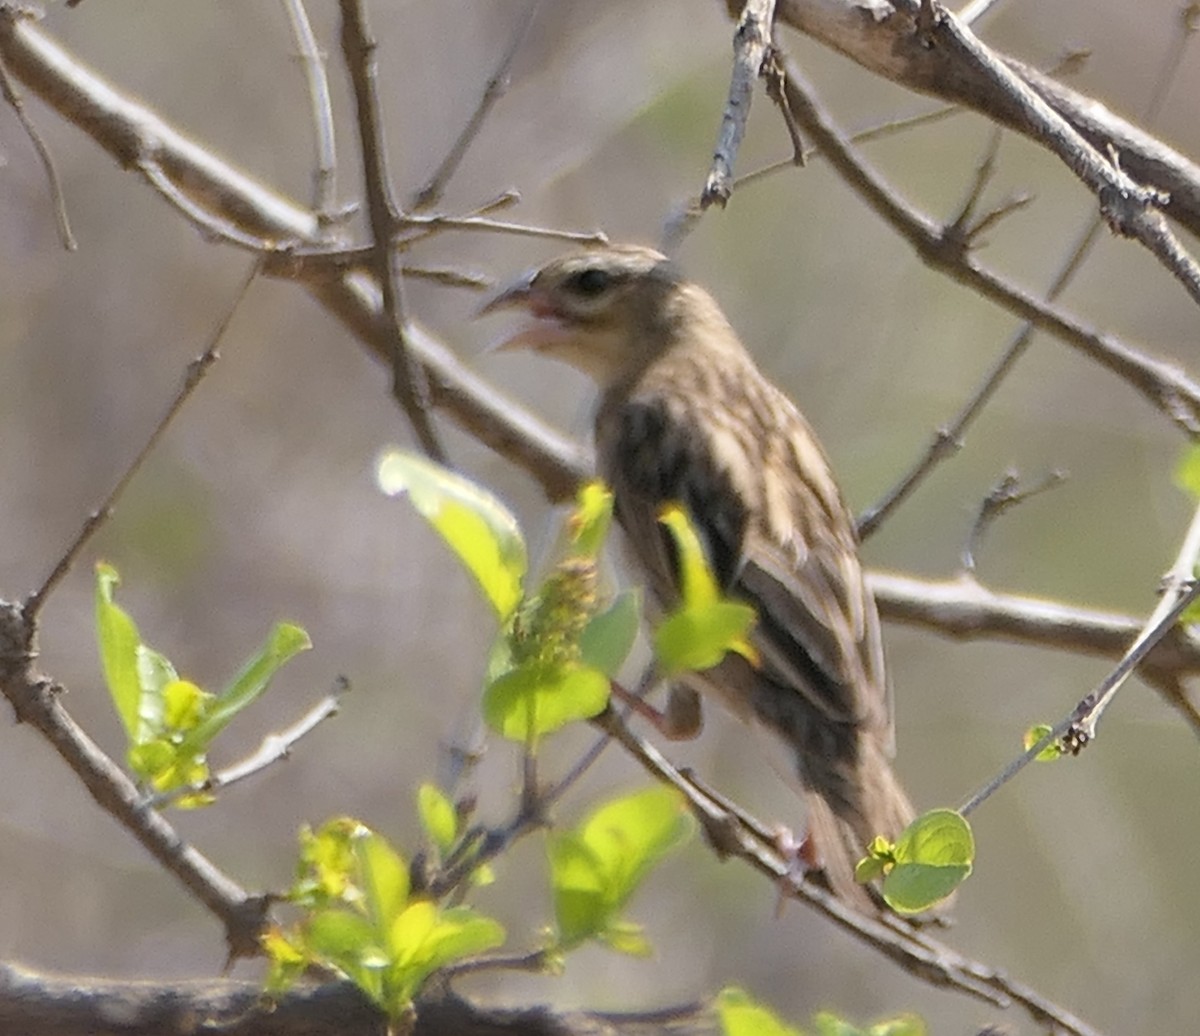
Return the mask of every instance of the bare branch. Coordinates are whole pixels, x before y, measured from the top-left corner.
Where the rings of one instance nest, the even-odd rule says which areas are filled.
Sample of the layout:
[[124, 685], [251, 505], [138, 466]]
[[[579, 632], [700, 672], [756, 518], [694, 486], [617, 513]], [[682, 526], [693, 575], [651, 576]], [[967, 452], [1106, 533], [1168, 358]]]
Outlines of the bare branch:
[[295, 37], [308, 91], [313, 119], [316, 160], [313, 191], [313, 206], [320, 222], [327, 226], [335, 221], [337, 186], [336, 182], [337, 168], [335, 133], [331, 99], [324, 55], [318, 44], [302, 0], [281, 0]]
[[67, 251], [76, 251], [78, 246], [71, 229], [61, 182], [48, 146], [25, 110], [22, 98], [14, 85], [4, 62], [0, 60], [0, 94], [12, 109], [41, 162], [49, 186], [52, 204], [61, 243]]
[[258, 939], [266, 918], [269, 898], [248, 893], [185, 841], [161, 815], [150, 807], [132, 781], [73, 720], [59, 700], [65, 689], [35, 670], [33, 660], [36, 656], [36, 622], [21, 605], [0, 602], [0, 692], [10, 701], [18, 721], [28, 723], [45, 738], [74, 773], [100, 807], [123, 826], [223, 924], [230, 959], [259, 953]]
[[259, 267], [255, 262], [226, 313], [218, 323], [204, 351], [188, 365], [181, 386], [141, 448], [101, 503], [87, 518], [76, 537], [56, 563], [52, 571], [40, 587], [28, 596], [24, 604], [26, 615], [30, 621], [35, 619], [49, 595], [67, 574], [90, 539], [109, 518], [116, 503], [210, 369], [219, 358], [219, 346], [258, 273]]
[[530, 0], [518, 21], [517, 28], [509, 45], [488, 81], [478, 104], [464, 128], [430, 179], [413, 197], [411, 207], [418, 211], [436, 204], [441, 200], [446, 185], [460, 164], [470, 146], [477, 136], [491, 110], [507, 91], [511, 66], [526, 39], [543, 0]]
[[732, 191], [733, 169], [749, 115], [755, 82], [761, 73], [769, 51], [774, 17], [775, 0], [745, 0], [734, 36], [734, 60], [728, 97], [709, 174], [700, 195], [700, 208], [706, 208], [715, 202], [724, 207]]
[[381, 317], [393, 379], [393, 394], [405, 412], [427, 456], [445, 464], [447, 455], [432, 421], [427, 373], [413, 356], [408, 319], [405, 309], [402, 272], [392, 242], [399, 214], [391, 190], [376, 82], [376, 44], [366, 19], [365, 0], [340, 0], [343, 51], [354, 90], [363, 162], [365, 190], [374, 257], [373, 268], [381, 289]]

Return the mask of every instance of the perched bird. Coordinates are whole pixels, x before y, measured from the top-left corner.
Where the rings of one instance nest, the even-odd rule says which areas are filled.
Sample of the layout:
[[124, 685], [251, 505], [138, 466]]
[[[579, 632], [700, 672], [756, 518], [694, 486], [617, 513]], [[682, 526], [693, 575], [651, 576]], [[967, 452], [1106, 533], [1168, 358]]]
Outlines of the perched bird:
[[706, 549], [710, 564], [729, 596], [751, 603], [758, 614], [750, 639], [759, 657], [756, 665], [734, 652], [711, 670], [686, 676], [673, 693], [665, 718], [692, 733], [699, 731], [699, 692], [714, 695], [743, 720], [767, 729], [783, 742], [808, 804], [808, 858], [822, 867], [835, 894], [864, 908], [874, 901], [853, 878], [854, 866], [875, 834], [894, 839], [912, 818], [912, 809], [891, 768], [892, 718], [876, 605], [863, 577], [854, 525], [813, 431], [793, 403], [761, 373], [713, 298], [659, 252], [639, 247], [605, 247], [560, 257], [506, 288], [482, 312], [521, 307], [534, 319], [503, 344], [523, 347], [568, 362], [591, 376], [602, 390], [594, 430], [599, 472], [615, 493], [615, 513], [658, 606], [668, 610], [679, 599], [674, 540], [658, 519], [664, 503], [683, 505]]

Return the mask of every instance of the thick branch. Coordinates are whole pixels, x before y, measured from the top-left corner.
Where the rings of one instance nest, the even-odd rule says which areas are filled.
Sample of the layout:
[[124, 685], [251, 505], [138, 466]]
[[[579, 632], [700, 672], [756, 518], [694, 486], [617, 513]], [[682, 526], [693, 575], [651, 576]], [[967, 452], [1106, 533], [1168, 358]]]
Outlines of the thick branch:
[[[170, 983], [126, 982], [38, 974], [12, 965], [0, 965], [0, 1032], [30, 1036], [196, 1036], [205, 1033], [240, 1036], [386, 1036], [386, 1021], [351, 984], [334, 982], [299, 987], [268, 1003], [259, 984], [224, 980]], [[702, 1004], [651, 1014], [557, 1012], [549, 1008], [485, 1009], [441, 989], [419, 998], [412, 1036], [666, 1036], [707, 1036], [717, 1031], [710, 1013]]]

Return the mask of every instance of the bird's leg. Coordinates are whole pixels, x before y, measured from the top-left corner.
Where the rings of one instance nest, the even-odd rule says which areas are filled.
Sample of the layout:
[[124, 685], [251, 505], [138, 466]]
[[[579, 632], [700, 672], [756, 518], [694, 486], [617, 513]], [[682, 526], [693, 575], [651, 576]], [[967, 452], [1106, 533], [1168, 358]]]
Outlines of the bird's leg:
[[692, 688], [676, 684], [670, 685], [666, 710], [660, 710], [645, 701], [645, 696], [656, 681], [656, 676], [651, 668], [643, 677], [636, 692], [631, 692], [614, 682], [612, 686], [613, 696], [632, 711], [650, 723], [661, 735], [669, 740], [692, 740], [702, 731], [703, 717], [699, 693]]

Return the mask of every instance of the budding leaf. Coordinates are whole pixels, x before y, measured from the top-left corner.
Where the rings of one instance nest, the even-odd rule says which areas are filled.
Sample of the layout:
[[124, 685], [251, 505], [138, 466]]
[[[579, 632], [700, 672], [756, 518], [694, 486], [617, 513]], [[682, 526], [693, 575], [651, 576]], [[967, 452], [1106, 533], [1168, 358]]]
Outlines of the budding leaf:
[[755, 1000], [742, 989], [735, 987], [725, 987], [716, 997], [716, 1010], [724, 1036], [800, 1036], [799, 1031], [783, 1022], [769, 1009]]
[[575, 552], [587, 557], [595, 557], [600, 551], [609, 531], [613, 510], [613, 494], [600, 480], [592, 480], [584, 485], [577, 495], [575, 508], [568, 519], [568, 530]]
[[[1050, 734], [1053, 728], [1047, 724], [1038, 724], [1031, 727], [1025, 732], [1023, 739], [1024, 749], [1028, 751]], [[1064, 755], [1060, 741], [1053, 741], [1040, 751], [1034, 760], [1040, 762], [1057, 760]]]
[[502, 622], [510, 617], [522, 599], [524, 577], [527, 570], [526, 546], [515, 517], [492, 495], [476, 484], [422, 457], [399, 450], [388, 450], [377, 462], [377, 483], [385, 494], [392, 496], [407, 493], [416, 509], [442, 537], [475, 579]]

